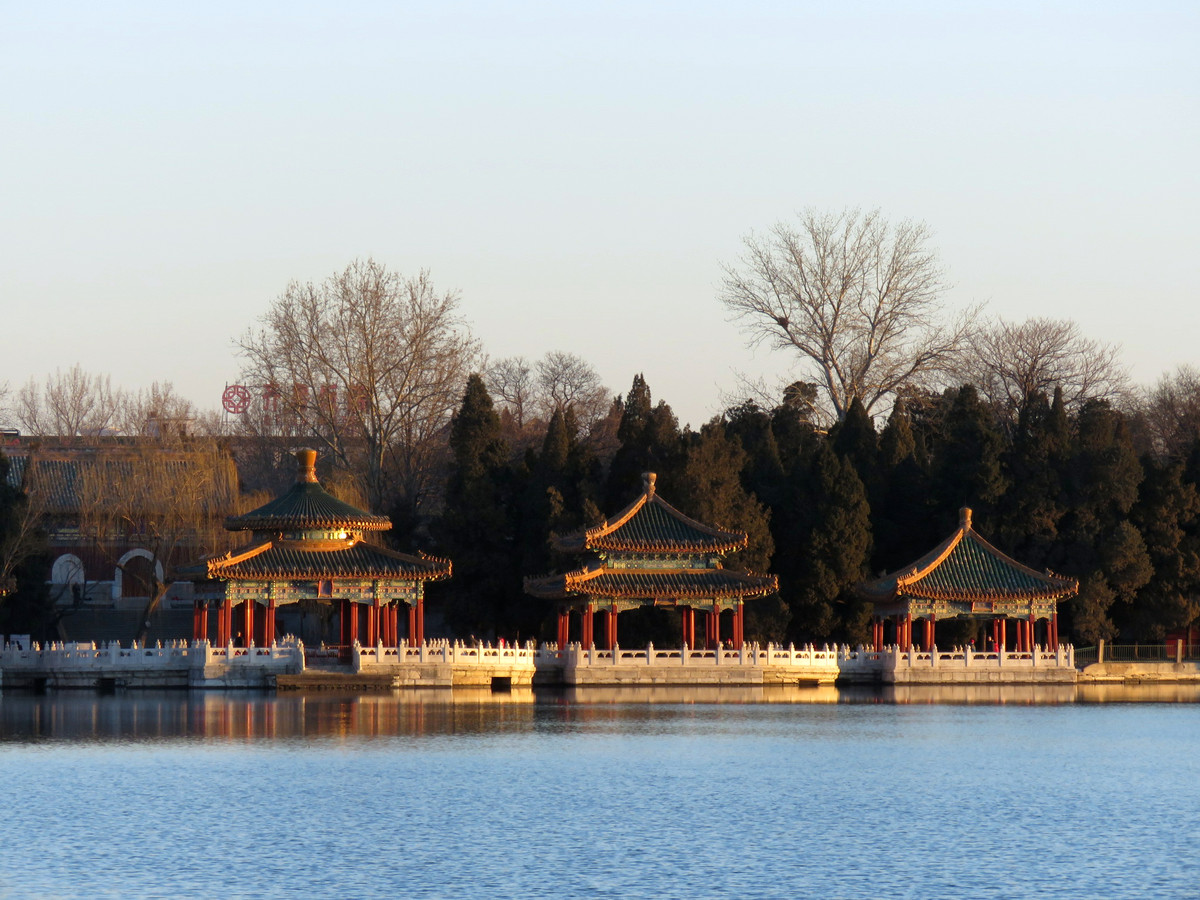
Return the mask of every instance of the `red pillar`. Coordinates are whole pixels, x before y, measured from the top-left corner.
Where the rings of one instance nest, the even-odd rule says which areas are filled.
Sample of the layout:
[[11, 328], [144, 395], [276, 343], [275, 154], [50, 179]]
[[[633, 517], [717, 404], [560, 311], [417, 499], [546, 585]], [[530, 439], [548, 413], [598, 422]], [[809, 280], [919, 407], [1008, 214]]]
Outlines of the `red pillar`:
[[734, 641], [736, 649], [741, 650], [744, 643], [744, 602], [739, 602], [736, 607], [734, 624], [735, 630], [735, 636]]
[[558, 615], [557, 643], [560, 651], [565, 650], [569, 637], [569, 617], [570, 613], [568, 608], [560, 608]]
[[416, 604], [417, 620], [417, 646], [423, 645], [425, 639], [424, 630], [424, 614], [423, 597], [419, 597]]
[[613, 650], [616, 645], [617, 639], [617, 609], [615, 603], [611, 605], [606, 622], [606, 649]]
[[196, 601], [194, 605], [193, 628], [193, 640], [207, 640], [207, 603], [204, 601]]
[[352, 644], [359, 640], [359, 618], [360, 612], [359, 605], [352, 601], [347, 601], [347, 608], [349, 615], [349, 625], [348, 644]]
[[1051, 649], [1057, 651], [1059, 647], [1058, 624], [1058, 616], [1056, 612], [1052, 615], [1048, 625], [1050, 636]]
[[263, 637], [264, 646], [271, 646], [275, 643], [276, 629], [276, 606], [274, 596], [268, 598], [266, 610], [266, 616], [265, 633]]
[[366, 639], [365, 643], [369, 646], [375, 646], [378, 641], [378, 609], [373, 600], [367, 607]]
[[1035, 634], [1036, 628], [1036, 619], [1035, 614], [1031, 612], [1029, 618], [1029, 645], [1028, 649], [1032, 652], [1034, 650], [1036, 643], [1036, 638]]
[[721, 645], [720, 628], [720, 609], [715, 604], [710, 614], [712, 626], [711, 630], [710, 643], [711, 647], [719, 650]]
[[242, 643], [244, 647], [249, 647], [254, 638], [254, 612], [255, 602], [248, 599], [242, 605], [242, 613], [240, 625], [242, 636]]
[[585, 650], [589, 648], [594, 644], [594, 606], [590, 601], [586, 606], [584, 612], [582, 625], [583, 639], [582, 643]]
[[408, 632], [407, 634], [408, 646], [413, 647], [417, 647], [417, 642], [416, 638], [417, 632], [417, 613], [415, 601], [408, 604]]
[[999, 636], [998, 645], [1002, 653], [1007, 649], [1006, 618], [1001, 618], [998, 623], [999, 625]]

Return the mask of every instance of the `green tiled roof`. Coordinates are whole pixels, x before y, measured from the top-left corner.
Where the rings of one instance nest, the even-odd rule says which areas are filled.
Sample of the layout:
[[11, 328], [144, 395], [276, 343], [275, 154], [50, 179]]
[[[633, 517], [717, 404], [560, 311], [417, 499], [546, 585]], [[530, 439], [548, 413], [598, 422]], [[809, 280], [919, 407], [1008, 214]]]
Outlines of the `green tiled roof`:
[[936, 600], [1027, 599], [1056, 599], [1076, 593], [1078, 585], [1077, 580], [1056, 575], [1050, 572], [1040, 573], [1008, 557], [973, 531], [970, 522], [970, 510], [965, 510], [959, 529], [934, 550], [912, 564], [859, 586], [860, 593], [869, 599], [882, 601], [903, 596]]
[[668, 570], [613, 570], [601, 566], [537, 579], [526, 579], [525, 592], [543, 599], [564, 599], [590, 597], [601, 597], [617, 599], [652, 599], [659, 598], [682, 599], [746, 597], [760, 596], [774, 592], [778, 587], [776, 576], [745, 574], [722, 569]]
[[385, 516], [374, 516], [333, 497], [316, 482], [297, 482], [291, 489], [279, 497], [248, 513], [226, 519], [226, 529], [233, 531], [246, 530], [275, 532], [319, 529], [374, 530], [386, 530], [391, 528], [391, 521]]
[[388, 550], [359, 541], [334, 549], [323, 548], [319, 542], [290, 541], [286, 542], [268, 541], [210, 557], [191, 567], [185, 574], [189, 576], [222, 580], [283, 580], [344, 578], [434, 580], [450, 576], [451, 568], [449, 561], [433, 557], [409, 555]]
[[745, 532], [730, 532], [703, 524], [685, 515], [656, 494], [654, 473], [648, 473], [643, 492], [632, 504], [614, 517], [597, 526], [559, 538], [555, 543], [556, 548], [565, 552], [582, 552], [587, 550], [610, 551], [688, 553], [700, 552], [722, 553], [744, 548], [748, 542]]

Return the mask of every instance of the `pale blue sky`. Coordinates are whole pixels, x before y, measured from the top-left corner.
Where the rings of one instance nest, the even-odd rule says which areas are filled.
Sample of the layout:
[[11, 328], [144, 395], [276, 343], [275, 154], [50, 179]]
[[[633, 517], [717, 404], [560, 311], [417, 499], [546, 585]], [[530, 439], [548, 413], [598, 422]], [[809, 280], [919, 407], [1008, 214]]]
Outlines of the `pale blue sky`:
[[693, 426], [714, 414], [736, 371], [783, 372], [791, 360], [776, 351], [750, 351], [715, 299], [721, 262], [737, 259], [742, 236], [806, 208], [879, 207], [890, 217], [926, 220], [949, 271], [951, 307], [985, 300], [993, 315], [1073, 318], [1090, 337], [1122, 344], [1136, 380], [1147, 383], [1183, 362], [1199, 363], [1200, 204], [1200, 5], [1193, 3], [508, 3], [23, 3], [0, 0], [0, 287], [7, 337], [0, 377], [12, 387], [76, 363], [130, 389], [166, 379], [203, 407], [214, 407], [239, 370], [232, 344], [291, 279], [318, 280], [368, 254], [403, 273], [429, 267], [438, 286], [461, 290], [463, 312], [493, 357], [567, 350], [589, 359], [614, 391], [624, 392], [636, 371]]

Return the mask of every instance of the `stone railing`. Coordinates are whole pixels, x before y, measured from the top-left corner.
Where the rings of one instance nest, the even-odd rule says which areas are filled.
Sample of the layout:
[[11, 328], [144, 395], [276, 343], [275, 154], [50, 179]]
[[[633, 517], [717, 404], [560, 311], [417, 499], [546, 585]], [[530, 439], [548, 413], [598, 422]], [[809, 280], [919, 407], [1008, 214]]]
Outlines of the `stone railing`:
[[861, 647], [852, 650], [846, 646], [839, 650], [839, 664], [846, 670], [863, 667], [876, 668], [883, 666], [918, 668], [1032, 668], [1040, 666], [1074, 666], [1074, 648], [1064, 644], [1055, 649], [1037, 647], [1031, 651], [976, 651], [968, 646], [941, 650], [934, 646], [931, 652], [912, 648], [904, 650], [890, 645], [879, 652]]
[[764, 646], [748, 643], [741, 648], [695, 649], [686, 646], [675, 648], [656, 648], [651, 643], [644, 649], [629, 649], [617, 647], [612, 650], [584, 648], [579, 643], [572, 643], [560, 654], [554, 644], [548, 644], [539, 652], [548, 664], [555, 659], [562, 664], [580, 667], [595, 667], [620, 665], [697, 667], [745, 666], [754, 667], [826, 667], [837, 662], [839, 649], [826, 646], [819, 649], [810, 644], [800, 648], [768, 644]]
[[87, 677], [106, 678], [176, 674], [198, 680], [240, 670], [261, 669], [282, 672], [303, 669], [303, 646], [297, 641], [287, 641], [267, 647], [214, 647], [207, 641], [181, 641], [149, 645], [134, 642], [127, 648], [114, 641], [103, 646], [92, 643], [34, 643], [28, 650], [16, 645], [6, 645], [0, 651], [0, 670], [9, 676], [51, 677], [72, 683], [87, 683]]
[[495, 646], [483, 643], [466, 644], [460, 641], [432, 640], [417, 646], [384, 647], [381, 643], [374, 646], [353, 645], [350, 657], [351, 666], [355, 672], [366, 672], [403, 666], [440, 663], [457, 667], [473, 667], [492, 668], [500, 666], [527, 667], [532, 670], [546, 654], [546, 650], [537, 648], [532, 641], [520, 646]]
[[1061, 645], [1056, 649], [1037, 647], [1031, 651], [976, 651], [968, 646], [926, 651], [913, 648], [904, 650], [893, 645], [877, 651], [861, 647], [856, 649], [844, 648], [839, 651], [838, 665], [842, 680], [865, 681], [881, 679], [885, 682], [941, 682], [1074, 680], [1074, 651], [1072, 645]]

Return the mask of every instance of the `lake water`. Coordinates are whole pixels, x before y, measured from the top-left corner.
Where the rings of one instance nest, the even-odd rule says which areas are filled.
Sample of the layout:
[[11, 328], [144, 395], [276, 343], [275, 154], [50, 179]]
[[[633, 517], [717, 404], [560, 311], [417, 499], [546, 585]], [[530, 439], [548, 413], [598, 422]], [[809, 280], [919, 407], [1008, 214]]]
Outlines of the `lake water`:
[[655, 898], [912, 897], [1197, 898], [1200, 892], [1200, 695], [1195, 687], [1151, 689], [1041, 689], [857, 692], [828, 689], [545, 693], [406, 692], [384, 695], [122, 694], [0, 695], [0, 779], [8, 801], [0, 817], [0, 898], [150, 897], [491, 898], [651, 897]]

